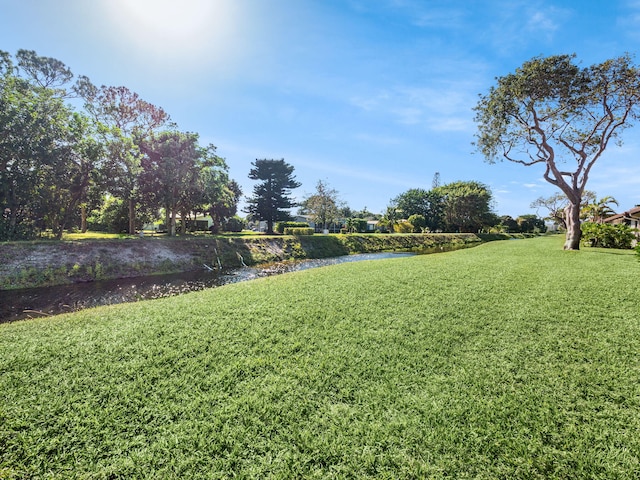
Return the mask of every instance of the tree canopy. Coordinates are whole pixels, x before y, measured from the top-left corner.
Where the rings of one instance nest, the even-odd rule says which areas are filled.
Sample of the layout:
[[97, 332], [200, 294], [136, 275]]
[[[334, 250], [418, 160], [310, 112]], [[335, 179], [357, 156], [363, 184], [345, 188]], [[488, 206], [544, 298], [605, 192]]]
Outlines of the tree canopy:
[[267, 234], [273, 234], [273, 226], [276, 221], [287, 220], [291, 217], [289, 210], [298, 204], [290, 197], [291, 190], [298, 188], [301, 184], [297, 182], [293, 173], [294, 167], [281, 159], [256, 159], [248, 175], [249, 179], [261, 181], [253, 188], [253, 195], [247, 199], [248, 206], [245, 211], [256, 218], [267, 223]]
[[[0, 240], [32, 238], [45, 231], [50, 231], [59, 239], [64, 229], [79, 226], [86, 229], [87, 216], [105, 219], [111, 228], [120, 231], [122, 213], [128, 216], [128, 231], [132, 233], [142, 226], [142, 209], [153, 212], [161, 207], [175, 219], [176, 211], [184, 217], [198, 209], [202, 211], [223, 203], [231, 216], [235, 213], [240, 190], [228, 177], [225, 160], [215, 155], [215, 146], [200, 147], [197, 134], [179, 132], [163, 109], [143, 100], [126, 87], [97, 87], [85, 76], [75, 77], [69, 68], [57, 59], [40, 56], [30, 50], [19, 50], [14, 59], [9, 53], [0, 51]], [[80, 110], [72, 98], [81, 98], [85, 103]]]
[[475, 109], [478, 128], [475, 145], [489, 163], [504, 159], [527, 166], [542, 164], [544, 168], [543, 178], [560, 189], [567, 196], [568, 204], [565, 219], [568, 231], [564, 249], [580, 249], [580, 207], [591, 170], [611, 141], [621, 143], [621, 133], [639, 116], [640, 92], [640, 73], [628, 54], [583, 68], [575, 63], [575, 55], [557, 55], [547, 57], [538, 57], [526, 62], [513, 73], [500, 77], [487, 95], [482, 95]]
[[393, 220], [394, 225], [402, 218], [407, 219], [415, 231], [427, 230], [432, 231], [463, 232], [476, 232], [484, 228], [497, 225], [499, 220], [492, 210], [492, 194], [489, 187], [479, 182], [471, 181], [458, 181], [435, 187], [428, 191], [420, 188], [410, 189], [392, 199], [391, 204], [386, 210], [384, 225]]
[[301, 204], [300, 213], [304, 215], [310, 215], [314, 223], [321, 225], [323, 229], [328, 229], [329, 225], [337, 220], [340, 210], [340, 202], [337, 191], [329, 186], [326, 182], [319, 180], [316, 185], [316, 191], [312, 194], [305, 197]]
[[[421, 215], [424, 219], [424, 227], [432, 231], [440, 230], [444, 227], [443, 223], [442, 198], [438, 192], [436, 186], [430, 191], [420, 188], [416, 188], [410, 189], [394, 198], [392, 202], [401, 213], [404, 218], [409, 218], [415, 215]], [[440, 182], [434, 179], [434, 185]]]
[[477, 232], [486, 226], [494, 225], [499, 222], [492, 210], [492, 194], [489, 187], [479, 182], [471, 181], [458, 181], [441, 186], [434, 189], [435, 194], [441, 198], [443, 215], [442, 220], [446, 232]]

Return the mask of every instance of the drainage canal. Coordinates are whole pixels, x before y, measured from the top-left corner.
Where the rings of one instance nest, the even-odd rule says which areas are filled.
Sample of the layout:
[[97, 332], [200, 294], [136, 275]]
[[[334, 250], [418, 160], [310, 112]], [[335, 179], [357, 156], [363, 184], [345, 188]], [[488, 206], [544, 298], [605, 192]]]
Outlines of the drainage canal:
[[342, 263], [415, 255], [410, 253], [387, 253], [377, 253], [359, 254], [323, 259], [279, 262], [255, 267], [250, 267], [224, 272], [212, 271], [203, 266], [202, 270], [182, 273], [90, 282], [39, 288], [15, 290], [0, 290], [0, 323], [24, 319], [48, 316], [66, 312], [76, 311], [91, 307], [165, 297], [278, 274]]

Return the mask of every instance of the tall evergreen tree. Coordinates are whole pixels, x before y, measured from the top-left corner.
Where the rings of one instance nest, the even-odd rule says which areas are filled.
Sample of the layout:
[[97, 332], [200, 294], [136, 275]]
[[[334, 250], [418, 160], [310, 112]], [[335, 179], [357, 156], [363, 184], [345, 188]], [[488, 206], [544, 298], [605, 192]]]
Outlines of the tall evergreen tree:
[[248, 198], [248, 205], [244, 211], [261, 220], [267, 222], [267, 233], [272, 235], [274, 222], [281, 220], [286, 220], [290, 218], [289, 209], [297, 205], [290, 196], [290, 191], [302, 185], [295, 180], [293, 173], [294, 167], [282, 159], [278, 160], [272, 159], [256, 159], [248, 176], [252, 180], [262, 181], [253, 187], [253, 196]]

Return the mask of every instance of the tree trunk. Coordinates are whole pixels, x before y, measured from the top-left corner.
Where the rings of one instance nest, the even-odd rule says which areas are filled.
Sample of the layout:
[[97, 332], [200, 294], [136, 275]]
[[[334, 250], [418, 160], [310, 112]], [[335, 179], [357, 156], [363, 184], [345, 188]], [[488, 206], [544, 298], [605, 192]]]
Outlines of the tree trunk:
[[274, 234], [273, 227], [273, 220], [269, 219], [268, 221], [267, 219], [267, 232], [265, 232], [269, 235], [273, 235]]
[[14, 239], [15, 235], [16, 228], [17, 222], [17, 207], [14, 206], [10, 209], [9, 226], [7, 239], [10, 240]]
[[169, 236], [175, 236], [176, 234], [176, 212], [174, 208], [171, 213]]
[[566, 234], [566, 240], [564, 246], [564, 250], [579, 250], [580, 248], [581, 231], [580, 218], [580, 204], [569, 203], [565, 210]]
[[87, 209], [85, 204], [81, 205], [81, 231], [82, 233], [86, 233], [87, 229]]
[[135, 234], [135, 202], [133, 198], [129, 198], [128, 202], [129, 206], [129, 234]]

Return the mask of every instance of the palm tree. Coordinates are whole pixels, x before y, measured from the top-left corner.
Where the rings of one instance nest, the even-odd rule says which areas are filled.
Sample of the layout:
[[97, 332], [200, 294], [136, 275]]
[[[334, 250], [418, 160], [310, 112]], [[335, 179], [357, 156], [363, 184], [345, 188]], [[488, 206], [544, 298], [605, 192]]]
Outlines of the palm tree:
[[379, 222], [382, 226], [386, 227], [389, 232], [393, 234], [395, 227], [398, 223], [398, 211], [396, 205], [392, 205], [387, 207], [385, 212]]
[[604, 219], [616, 213], [611, 207], [610, 204], [619, 205], [616, 199], [611, 196], [605, 196], [599, 200], [595, 200], [583, 207], [582, 213], [587, 221], [598, 223], [603, 223]]
[[350, 218], [352, 217], [346, 219], [345, 226], [347, 230], [349, 233], [353, 233], [355, 229], [355, 223], [354, 218]]

